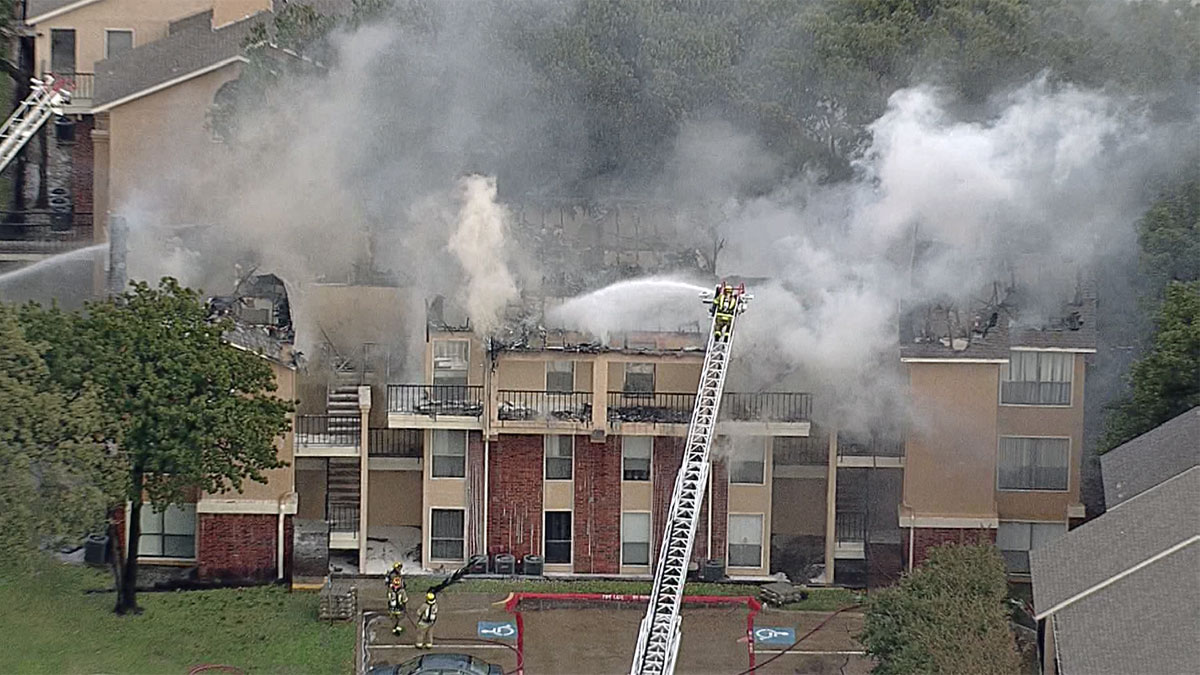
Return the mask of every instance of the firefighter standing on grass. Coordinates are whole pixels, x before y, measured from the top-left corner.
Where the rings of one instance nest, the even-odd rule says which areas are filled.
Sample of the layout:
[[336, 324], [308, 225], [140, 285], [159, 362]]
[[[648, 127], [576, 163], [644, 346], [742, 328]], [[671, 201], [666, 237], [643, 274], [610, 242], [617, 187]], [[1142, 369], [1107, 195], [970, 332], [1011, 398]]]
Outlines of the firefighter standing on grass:
[[437, 618], [438, 609], [436, 595], [432, 592], [426, 593], [426, 599], [424, 604], [419, 611], [417, 624], [419, 631], [415, 646], [418, 648], [433, 648], [433, 628]]
[[388, 612], [395, 622], [392, 631], [394, 635], [400, 635], [404, 630], [400, 620], [405, 616], [408, 597], [403, 576], [401, 572], [402, 564], [398, 561], [386, 575]]

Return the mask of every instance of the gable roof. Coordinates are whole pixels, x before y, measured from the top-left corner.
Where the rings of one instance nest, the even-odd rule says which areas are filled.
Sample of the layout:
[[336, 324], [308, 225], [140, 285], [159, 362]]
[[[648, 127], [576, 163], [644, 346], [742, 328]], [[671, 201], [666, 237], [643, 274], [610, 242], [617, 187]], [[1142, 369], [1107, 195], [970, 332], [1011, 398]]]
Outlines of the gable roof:
[[93, 112], [102, 112], [173, 85], [235, 63], [247, 61], [242, 53], [244, 44], [253, 26], [261, 21], [263, 12], [215, 30], [200, 23], [114, 57], [97, 62], [93, 106]]
[[1200, 467], [1194, 467], [1127, 501], [1118, 508], [1030, 552], [1034, 599], [1038, 620], [1053, 615], [1057, 654], [1063, 673], [1117, 673], [1140, 672], [1173, 673], [1190, 672], [1200, 660], [1200, 643], [1194, 639], [1200, 624], [1200, 502]]
[[1192, 467], [1200, 465], [1200, 407], [1196, 407], [1117, 447], [1101, 456], [1102, 477], [1106, 503], [1110, 509]]
[[101, 0], [27, 0], [25, 24], [34, 24], [94, 3]]

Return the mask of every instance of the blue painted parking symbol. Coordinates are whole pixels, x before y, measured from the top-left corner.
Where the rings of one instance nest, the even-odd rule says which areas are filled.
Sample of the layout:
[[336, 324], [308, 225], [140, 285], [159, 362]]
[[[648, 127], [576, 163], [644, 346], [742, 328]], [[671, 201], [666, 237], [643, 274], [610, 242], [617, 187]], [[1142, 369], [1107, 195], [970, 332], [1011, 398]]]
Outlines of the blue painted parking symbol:
[[794, 628], [788, 627], [756, 627], [753, 632], [755, 644], [788, 646], [795, 642], [795, 632]]
[[501, 622], [479, 621], [477, 628], [477, 633], [480, 638], [489, 639], [515, 639], [517, 632], [516, 625], [512, 622]]

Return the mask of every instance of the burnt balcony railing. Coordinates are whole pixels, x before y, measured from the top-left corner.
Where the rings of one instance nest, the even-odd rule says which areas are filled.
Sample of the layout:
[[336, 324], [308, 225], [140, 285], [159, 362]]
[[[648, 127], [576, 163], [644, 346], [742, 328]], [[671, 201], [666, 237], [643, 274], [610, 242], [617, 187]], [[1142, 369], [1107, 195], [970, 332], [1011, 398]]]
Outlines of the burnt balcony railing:
[[866, 536], [866, 514], [859, 512], [837, 512], [835, 518], [835, 528], [836, 540], [842, 542], [865, 542]]
[[359, 416], [347, 415], [296, 415], [294, 431], [296, 445], [303, 447], [359, 447], [361, 442], [361, 422]]
[[814, 437], [773, 437], [773, 458], [775, 466], [825, 465], [828, 461], [828, 439], [820, 436]]
[[360, 511], [358, 505], [340, 504], [330, 504], [328, 507], [328, 520], [330, 527], [330, 532], [355, 533], [359, 532], [359, 521]]
[[771, 392], [749, 393], [728, 392], [723, 395], [720, 418], [736, 421], [791, 422], [802, 422], [809, 421], [811, 417], [812, 405], [811, 395], [807, 393], [789, 392]]
[[838, 442], [838, 456], [847, 456], [867, 457], [871, 456], [899, 458], [904, 456], [904, 441], [899, 439], [884, 437], [858, 437], [850, 435], [839, 435]]
[[592, 415], [592, 391], [557, 392], [514, 390], [500, 389], [497, 393], [497, 418], [501, 421], [572, 422], [589, 423]]
[[634, 423], [662, 423], [685, 424], [689, 423], [696, 398], [695, 394], [673, 393], [642, 393], [608, 392], [607, 405], [609, 422]]
[[423, 431], [419, 429], [405, 429], [373, 428], [368, 430], [368, 456], [373, 457], [391, 457], [420, 458], [423, 453]]
[[481, 417], [483, 410], [483, 387], [479, 385], [388, 385], [388, 411], [394, 413], [405, 413], [418, 415], [441, 416]]
[[0, 252], [11, 253], [28, 253], [55, 254], [83, 248], [93, 244], [93, 214], [89, 212], [55, 212], [48, 210], [31, 210], [27, 211], [0, 211]]

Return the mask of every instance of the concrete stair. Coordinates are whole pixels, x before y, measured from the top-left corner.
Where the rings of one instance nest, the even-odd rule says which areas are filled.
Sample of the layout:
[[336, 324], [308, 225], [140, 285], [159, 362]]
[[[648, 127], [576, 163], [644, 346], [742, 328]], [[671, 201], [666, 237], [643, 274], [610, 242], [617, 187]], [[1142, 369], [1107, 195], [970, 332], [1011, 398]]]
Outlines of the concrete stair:
[[360, 412], [358, 394], [358, 372], [351, 370], [339, 370], [336, 374], [336, 380], [329, 386], [327, 394], [326, 410], [330, 418], [328, 427], [330, 434], [351, 434], [360, 432]]
[[360, 473], [359, 458], [346, 458], [332, 457], [328, 459], [329, 464], [328, 469], [327, 501], [330, 506], [358, 506], [360, 497]]

